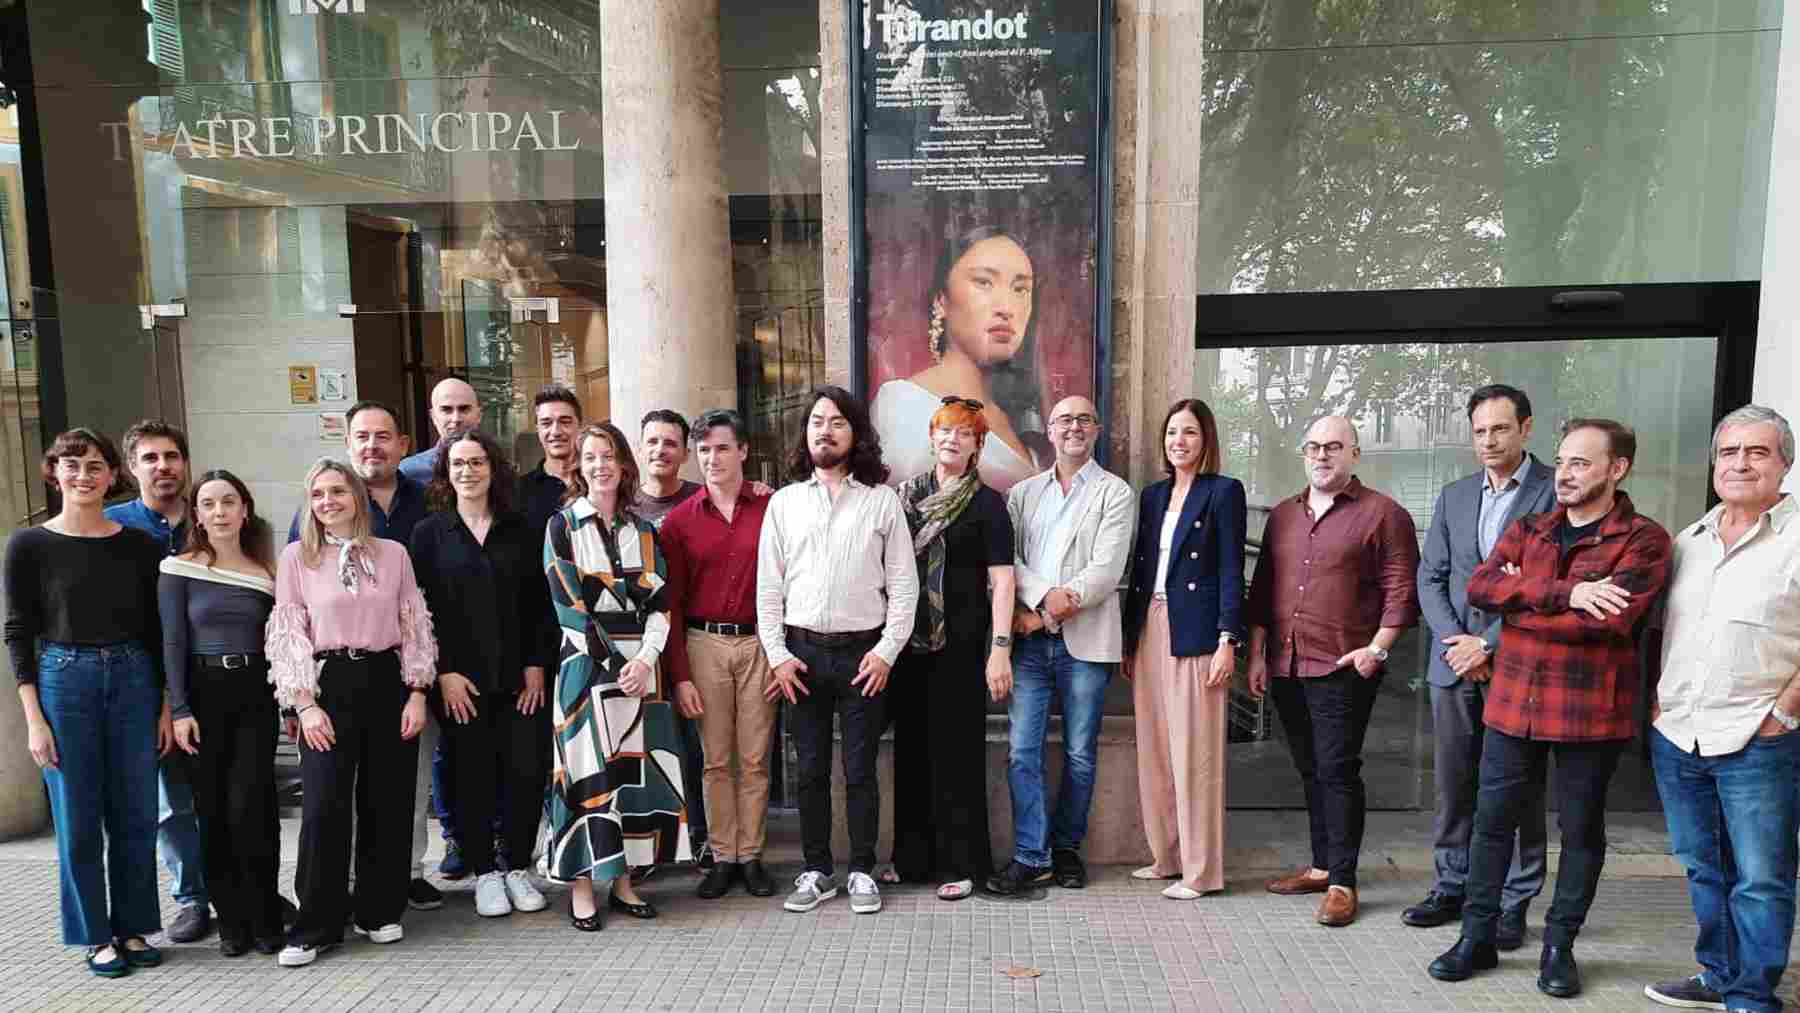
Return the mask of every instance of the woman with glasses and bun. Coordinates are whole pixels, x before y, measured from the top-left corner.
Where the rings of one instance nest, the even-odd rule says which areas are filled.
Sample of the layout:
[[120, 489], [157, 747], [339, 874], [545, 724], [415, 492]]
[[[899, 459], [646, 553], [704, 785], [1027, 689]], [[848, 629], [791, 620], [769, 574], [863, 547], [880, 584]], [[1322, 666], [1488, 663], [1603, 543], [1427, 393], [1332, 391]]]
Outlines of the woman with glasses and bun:
[[992, 870], [986, 795], [986, 704], [1006, 699], [1012, 687], [1010, 632], [1014, 605], [1014, 534], [1005, 499], [984, 483], [978, 466], [990, 433], [981, 402], [948, 395], [929, 422], [929, 443], [935, 456], [933, 469], [902, 482], [898, 490], [913, 539], [921, 591], [912, 635], [889, 684], [889, 706], [895, 725], [894, 880], [937, 883], [941, 901], [966, 899]]
[[43, 773], [57, 835], [63, 942], [86, 947], [88, 970], [104, 978], [159, 964], [162, 954], [144, 938], [161, 930], [155, 856], [158, 754], [168, 752], [169, 731], [159, 720], [163, 710], [162, 627], [158, 617], [157, 581], [163, 548], [152, 536], [109, 520], [102, 514], [106, 499], [121, 488], [125, 471], [113, 441], [89, 428], [78, 428], [59, 434], [42, 458], [42, 477], [61, 494], [61, 511], [42, 526], [18, 531], [8, 541], [4, 566], [6, 609], [4, 633], [26, 722], [28, 750]]
[[256, 511], [254, 498], [243, 482], [229, 471], [215, 470], [202, 474], [190, 493], [186, 550], [162, 561], [159, 589], [164, 658], [175, 743], [189, 759], [189, 776], [204, 837], [205, 879], [218, 918], [219, 948], [224, 957], [242, 956], [252, 948], [271, 956], [283, 946], [282, 904], [277, 889], [280, 843], [274, 767], [278, 713], [269, 685], [269, 664], [264, 651], [265, 628], [276, 601], [271, 527]]

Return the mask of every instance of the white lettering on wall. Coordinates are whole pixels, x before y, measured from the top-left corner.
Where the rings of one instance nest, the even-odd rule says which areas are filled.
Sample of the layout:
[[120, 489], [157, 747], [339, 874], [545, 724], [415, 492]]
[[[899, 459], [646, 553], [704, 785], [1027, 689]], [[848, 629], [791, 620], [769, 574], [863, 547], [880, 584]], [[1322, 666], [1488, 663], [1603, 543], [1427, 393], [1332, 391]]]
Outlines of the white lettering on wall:
[[[545, 130], [529, 111], [516, 117], [506, 112], [418, 113], [411, 118], [391, 113], [305, 118], [312, 126], [312, 142], [307, 153], [314, 159], [419, 152], [572, 151], [581, 149], [582, 138], [564, 139], [564, 110], [544, 110], [550, 119]], [[296, 158], [293, 117], [247, 118], [216, 115], [193, 123], [177, 122], [167, 137], [171, 155], [186, 159]], [[110, 133], [114, 161], [130, 158], [128, 120], [100, 122], [99, 130]]]

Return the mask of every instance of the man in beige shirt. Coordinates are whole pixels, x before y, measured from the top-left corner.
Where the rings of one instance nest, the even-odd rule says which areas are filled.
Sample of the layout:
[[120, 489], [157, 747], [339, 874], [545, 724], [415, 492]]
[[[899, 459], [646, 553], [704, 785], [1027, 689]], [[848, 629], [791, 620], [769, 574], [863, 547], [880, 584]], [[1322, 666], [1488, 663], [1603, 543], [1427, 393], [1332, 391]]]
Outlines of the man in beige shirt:
[[832, 854], [831, 762], [834, 715], [840, 723], [843, 743], [848, 828], [851, 845], [848, 885], [853, 913], [879, 912], [882, 900], [872, 875], [881, 813], [875, 756], [885, 723], [885, 690], [890, 670], [912, 632], [918, 592], [913, 543], [897, 493], [884, 484], [889, 474], [865, 408], [843, 389], [829, 386], [815, 390], [803, 433], [786, 462], [791, 483], [772, 495], [760, 533], [757, 570], [757, 628], [771, 671], [766, 696], [788, 701], [787, 726], [796, 746], [805, 869], [784, 905], [789, 911], [808, 912], [837, 893]]
[[1751, 404], [1727, 415], [1714, 430], [1713, 487], [1723, 502], [1676, 536], [1664, 628], [1663, 667], [1653, 711], [1652, 759], [1675, 854], [1685, 866], [1699, 931], [1695, 951], [1701, 974], [1645, 986], [1648, 998], [1675, 1007], [1765, 1011], [1782, 1008], [1774, 993], [1787, 964], [1795, 916], [1800, 767], [1800, 554], [1800, 505], [1780, 488], [1795, 459], [1795, 438], [1787, 420], [1772, 410]]

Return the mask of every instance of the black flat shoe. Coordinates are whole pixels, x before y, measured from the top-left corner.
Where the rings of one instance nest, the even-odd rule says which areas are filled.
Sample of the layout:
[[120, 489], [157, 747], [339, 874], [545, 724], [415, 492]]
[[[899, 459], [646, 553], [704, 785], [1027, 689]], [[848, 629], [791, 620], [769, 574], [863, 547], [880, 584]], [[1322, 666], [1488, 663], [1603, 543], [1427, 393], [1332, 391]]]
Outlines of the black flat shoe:
[[1525, 940], [1527, 915], [1529, 900], [1514, 908], [1503, 909], [1498, 920], [1494, 942], [1497, 949], [1503, 951], [1517, 950], [1523, 946]]
[[635, 904], [624, 901], [615, 894], [609, 894], [607, 905], [610, 910], [619, 912], [635, 918], [648, 920], [656, 918], [658, 914], [657, 909], [647, 901]]
[[775, 892], [775, 885], [760, 859], [754, 859], [742, 864], [742, 877], [747, 893], [754, 897], [764, 898], [773, 896]]
[[1461, 918], [1464, 898], [1445, 894], [1432, 890], [1423, 901], [1406, 909], [1401, 916], [1404, 924], [1415, 927], [1437, 927]]
[[574, 899], [571, 893], [570, 902], [570, 920], [572, 927], [579, 931], [586, 932], [598, 932], [604, 929], [604, 916], [605, 908], [597, 906], [593, 914], [585, 917], [576, 916], [574, 912]]
[[285, 937], [280, 935], [274, 935], [257, 938], [252, 945], [259, 954], [266, 955], [276, 955], [285, 947]]
[[228, 958], [234, 958], [247, 954], [251, 948], [251, 943], [244, 939], [232, 938], [221, 936], [219, 943], [219, 950], [222, 956]]
[[1052, 849], [1052, 869], [1055, 882], [1059, 887], [1071, 889], [1081, 889], [1087, 886], [1088, 878], [1085, 866], [1078, 852], [1073, 849]]
[[1545, 944], [1540, 959], [1540, 973], [1537, 983], [1538, 989], [1545, 994], [1560, 998], [1570, 998], [1580, 994], [1582, 986], [1579, 970], [1572, 951], [1572, 946]]
[[[140, 936], [132, 936], [119, 940], [117, 944], [119, 953], [132, 968], [150, 968], [160, 966], [164, 959], [163, 951], [154, 946], [150, 945]], [[129, 946], [133, 942], [139, 943], [139, 947], [134, 949]]]
[[1436, 980], [1454, 982], [1466, 980], [1479, 971], [1495, 969], [1498, 965], [1498, 954], [1492, 943], [1477, 943], [1460, 936], [1455, 945], [1437, 958], [1428, 967], [1428, 974]]

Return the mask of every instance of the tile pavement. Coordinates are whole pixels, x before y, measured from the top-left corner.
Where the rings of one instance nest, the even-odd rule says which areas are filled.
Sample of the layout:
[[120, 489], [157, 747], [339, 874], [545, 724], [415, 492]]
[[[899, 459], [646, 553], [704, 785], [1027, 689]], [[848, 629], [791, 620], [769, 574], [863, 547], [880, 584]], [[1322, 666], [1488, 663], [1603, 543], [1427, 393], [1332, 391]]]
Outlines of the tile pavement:
[[[283, 969], [256, 954], [228, 961], [217, 954], [216, 940], [170, 949], [167, 965], [112, 982], [88, 976], [76, 950], [58, 947], [55, 864], [48, 840], [0, 845], [0, 874], [7, 916], [0, 924], [0, 1010], [266, 1010], [734, 1010], [1201, 1011], [1576, 1011], [1657, 1009], [1640, 994], [1645, 981], [1679, 975], [1691, 966], [1692, 921], [1681, 879], [1615, 875], [1603, 883], [1593, 923], [1578, 945], [1589, 990], [1575, 1001], [1550, 1000], [1535, 991], [1536, 932], [1544, 903], [1533, 910], [1533, 940], [1495, 972], [1453, 987], [1429, 979], [1423, 966], [1455, 938], [1455, 927], [1419, 931], [1401, 926], [1397, 916], [1427, 885], [1422, 872], [1380, 866], [1364, 873], [1363, 917], [1350, 929], [1327, 930], [1312, 923], [1313, 899], [1272, 897], [1261, 890], [1262, 872], [1237, 872], [1223, 894], [1184, 904], [1161, 899], [1157, 884], [1136, 883], [1123, 868], [1099, 869], [1085, 892], [1050, 890], [1028, 900], [973, 899], [941, 903], [926, 888], [889, 888], [878, 916], [852, 916], [842, 897], [805, 916], [738, 892], [711, 904], [692, 898], [693, 873], [666, 871], [642, 887], [664, 912], [652, 923], [613, 917], [599, 935], [577, 934], [566, 925], [566, 890], [550, 890], [551, 911], [487, 921], [474, 915], [469, 884], [448, 884], [445, 909], [407, 914], [407, 940], [389, 947], [350, 941], [306, 969]], [[1013, 965], [1041, 970], [1040, 977], [1015, 979], [1002, 973]], [[775, 871], [794, 874], [786, 860]]]

